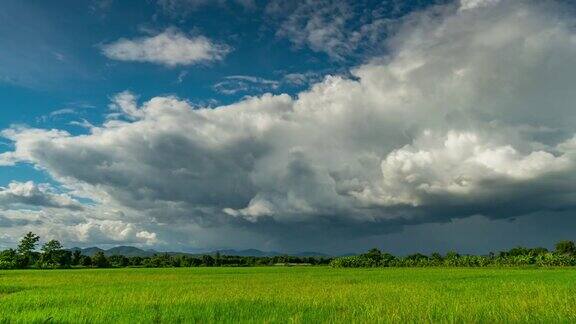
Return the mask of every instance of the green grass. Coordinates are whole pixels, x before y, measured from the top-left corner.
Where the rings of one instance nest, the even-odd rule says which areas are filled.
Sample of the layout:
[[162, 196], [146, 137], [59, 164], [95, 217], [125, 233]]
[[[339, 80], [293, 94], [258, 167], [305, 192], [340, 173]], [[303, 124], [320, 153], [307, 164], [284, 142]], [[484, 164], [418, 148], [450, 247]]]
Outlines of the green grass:
[[576, 322], [576, 269], [489, 269], [443, 268], [335, 269], [323, 267], [258, 267], [251, 268], [110, 269], [76, 270], [45, 270], [0, 271], [0, 322], [195, 322], [439, 322]]

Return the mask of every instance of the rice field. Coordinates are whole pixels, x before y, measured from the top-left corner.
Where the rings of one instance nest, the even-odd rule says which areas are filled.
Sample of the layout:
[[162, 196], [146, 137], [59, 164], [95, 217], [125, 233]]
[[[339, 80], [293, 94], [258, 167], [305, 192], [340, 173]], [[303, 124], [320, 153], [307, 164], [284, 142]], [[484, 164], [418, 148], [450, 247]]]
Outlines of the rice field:
[[371, 269], [336, 269], [325, 267], [255, 267], [249, 268], [89, 269], [77, 270], [16, 270], [0, 271], [0, 322], [77, 323], [145, 322], [150, 323], [206, 322], [458, 322], [576, 322], [576, 269], [570, 268], [555, 269], [393, 268]]

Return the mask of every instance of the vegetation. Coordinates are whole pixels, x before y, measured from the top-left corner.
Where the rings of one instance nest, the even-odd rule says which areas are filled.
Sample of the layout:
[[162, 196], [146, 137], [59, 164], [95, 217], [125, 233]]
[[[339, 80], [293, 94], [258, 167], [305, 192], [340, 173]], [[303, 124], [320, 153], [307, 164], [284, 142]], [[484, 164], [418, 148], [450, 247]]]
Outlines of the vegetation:
[[497, 254], [491, 253], [485, 256], [469, 255], [461, 255], [455, 252], [450, 252], [443, 256], [438, 253], [433, 253], [429, 256], [418, 253], [402, 257], [397, 257], [388, 253], [384, 253], [377, 249], [373, 249], [366, 253], [360, 255], [335, 258], [330, 262], [331, 267], [346, 268], [379, 267], [510, 267], [527, 266], [550, 267], [576, 266], [576, 249], [572, 241], [561, 241], [556, 246], [555, 251], [551, 252], [544, 248], [528, 248], [520, 247], [514, 248], [508, 251], [503, 251]]
[[576, 270], [569, 268], [558, 268], [545, 270], [508, 268], [391, 268], [345, 269], [322, 267], [262, 267], [240, 268], [221, 267], [217, 268], [109, 269], [88, 269], [43, 271], [23, 270], [0, 271], [0, 323], [113, 323], [266, 322], [357, 322], [450, 322], [471, 323], [516, 322], [567, 323], [576, 321]]
[[517, 247], [507, 251], [485, 255], [461, 255], [455, 252], [449, 252], [444, 255], [437, 253], [426, 255], [418, 253], [402, 257], [397, 256], [374, 249], [359, 255], [333, 258], [319, 257], [278, 256], [266, 257], [220, 255], [201, 255], [195, 256], [160, 253], [145, 257], [117, 255], [106, 256], [102, 251], [97, 251], [92, 257], [82, 254], [79, 250], [72, 251], [64, 249], [61, 243], [56, 240], [51, 240], [42, 245], [39, 252], [36, 251], [40, 238], [30, 231], [22, 239], [16, 249], [9, 249], [0, 252], [0, 269], [20, 269], [33, 268], [42, 269], [90, 267], [97, 268], [143, 267], [154, 268], [181, 267], [237, 267], [279, 265], [330, 265], [336, 268], [406, 267], [510, 267], [527, 266], [550, 267], [576, 266], [576, 245], [571, 241], [561, 241], [556, 244], [554, 251], [549, 251], [545, 248], [531, 248]]
[[[442, 255], [435, 253], [429, 255], [417, 254], [399, 257], [373, 249], [361, 255], [330, 259], [324, 258], [280, 256], [272, 257], [251, 257], [216, 255], [197, 256], [158, 254], [149, 257], [114, 255], [108, 256], [100, 251], [89, 257], [76, 250], [67, 250], [55, 239], [40, 245], [40, 238], [32, 233], [26, 233], [17, 248], [0, 252], [0, 266], [11, 271], [0, 270], [0, 323], [19, 322], [72, 322], [76, 323], [147, 322], [424, 322], [576, 322], [576, 270], [557, 267], [576, 265], [576, 249], [572, 241], [560, 241], [553, 252], [543, 248], [517, 248], [485, 256], [463, 255], [453, 252]], [[333, 267], [244, 267], [261, 265], [290, 264], [328, 265]], [[17, 268], [54, 269], [78, 268], [74, 271], [57, 269], [50, 271], [18, 270]], [[537, 271], [534, 266], [550, 267], [545, 271]]]
[[195, 256], [185, 255], [173, 255], [165, 253], [159, 253], [148, 257], [116, 255], [107, 256], [101, 251], [96, 252], [92, 257], [83, 254], [78, 250], [72, 251], [64, 249], [61, 243], [56, 240], [50, 240], [41, 247], [40, 252], [36, 251], [40, 238], [33, 233], [29, 232], [22, 239], [17, 249], [9, 249], [0, 252], [0, 269], [25, 269], [29, 268], [44, 269], [62, 269], [84, 267], [100, 268], [121, 267], [144, 267], [155, 268], [178, 267], [217, 267], [221, 266], [236, 267], [276, 265], [280, 264], [287, 265], [328, 265], [332, 258], [316, 257], [276, 256], [270, 257], [234, 256], [216, 254]]

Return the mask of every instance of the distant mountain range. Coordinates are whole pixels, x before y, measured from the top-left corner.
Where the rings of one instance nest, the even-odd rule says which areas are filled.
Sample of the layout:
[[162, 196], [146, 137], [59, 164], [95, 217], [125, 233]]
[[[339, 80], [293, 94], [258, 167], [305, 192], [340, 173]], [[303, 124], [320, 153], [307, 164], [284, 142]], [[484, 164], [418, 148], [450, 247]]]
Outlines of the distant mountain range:
[[285, 255], [304, 257], [328, 257], [329, 255], [317, 252], [284, 253], [273, 251], [263, 251], [255, 249], [238, 250], [230, 249], [218, 250], [202, 253], [169, 252], [156, 251], [151, 249], [146, 250], [131, 246], [120, 246], [107, 249], [103, 249], [96, 247], [80, 248], [76, 247], [69, 250], [74, 251], [79, 250], [83, 255], [92, 256], [98, 252], [103, 252], [106, 256], [117, 255], [122, 255], [128, 257], [132, 257], [136, 256], [143, 257], [148, 257], [157, 254], [162, 254], [166, 253], [172, 255], [179, 255], [196, 256], [206, 254], [215, 255], [213, 254], [220, 253], [221, 255], [238, 256], [243, 256], [266, 257]]

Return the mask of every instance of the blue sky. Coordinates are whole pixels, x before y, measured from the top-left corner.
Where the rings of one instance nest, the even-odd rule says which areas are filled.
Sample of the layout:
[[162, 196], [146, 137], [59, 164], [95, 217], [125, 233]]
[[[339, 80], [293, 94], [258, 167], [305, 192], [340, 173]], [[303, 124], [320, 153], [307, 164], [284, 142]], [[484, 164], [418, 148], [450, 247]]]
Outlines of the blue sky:
[[[575, 235], [569, 215], [576, 205], [574, 184], [576, 123], [573, 112], [576, 56], [574, 7], [563, 1], [460, 0], [456, 1], [241, 0], [73, 1], [4, 1], [0, 6], [0, 127], [2, 131], [0, 164], [0, 246], [10, 246], [28, 229], [75, 246], [128, 244], [163, 249], [192, 251], [219, 248], [254, 248], [291, 251], [314, 250], [333, 253], [355, 252], [375, 246], [399, 253], [457, 250], [482, 253], [518, 244], [551, 246], [554, 241]], [[482, 239], [494, 232], [499, 238]]]

